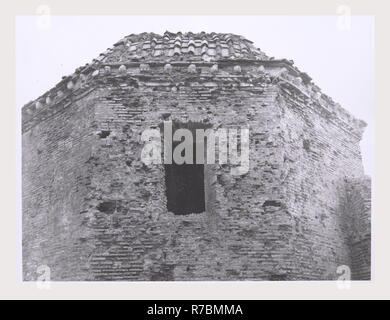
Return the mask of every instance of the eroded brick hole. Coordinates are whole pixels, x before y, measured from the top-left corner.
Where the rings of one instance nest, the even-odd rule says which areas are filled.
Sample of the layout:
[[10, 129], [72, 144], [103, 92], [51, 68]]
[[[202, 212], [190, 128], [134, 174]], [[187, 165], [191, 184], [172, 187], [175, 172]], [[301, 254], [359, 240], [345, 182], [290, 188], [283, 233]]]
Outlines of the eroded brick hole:
[[103, 201], [105, 202], [101, 202], [97, 207], [97, 209], [101, 212], [108, 214], [112, 214], [115, 211], [116, 207], [116, 201]]

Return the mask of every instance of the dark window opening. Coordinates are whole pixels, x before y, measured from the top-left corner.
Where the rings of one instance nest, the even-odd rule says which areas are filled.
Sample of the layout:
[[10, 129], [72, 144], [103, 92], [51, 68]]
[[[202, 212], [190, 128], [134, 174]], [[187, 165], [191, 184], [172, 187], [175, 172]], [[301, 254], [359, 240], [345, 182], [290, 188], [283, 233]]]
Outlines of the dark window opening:
[[[205, 201], [204, 178], [204, 164], [196, 164], [196, 142], [193, 145], [193, 164], [181, 164], [179, 165], [175, 163], [165, 165], [165, 177], [167, 201], [167, 209], [177, 215], [183, 215], [193, 213], [200, 213], [205, 211]], [[181, 142], [173, 142], [173, 149], [174, 147]]]

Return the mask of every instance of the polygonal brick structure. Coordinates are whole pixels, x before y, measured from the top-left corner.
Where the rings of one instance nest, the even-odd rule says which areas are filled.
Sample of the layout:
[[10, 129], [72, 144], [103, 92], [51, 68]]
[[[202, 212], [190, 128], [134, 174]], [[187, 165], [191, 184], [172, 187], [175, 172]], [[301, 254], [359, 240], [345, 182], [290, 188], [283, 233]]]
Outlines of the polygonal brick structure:
[[[231, 34], [166, 32], [163, 36], [149, 33], [127, 36], [90, 64], [78, 69], [36, 100], [25, 105], [22, 112], [23, 144], [23, 272], [25, 280], [37, 280], [37, 267], [48, 265], [52, 280], [324, 280], [338, 278], [338, 267], [345, 265], [352, 269], [352, 279], [370, 279], [370, 179], [364, 176], [359, 144], [365, 125], [321, 92], [308, 75], [299, 71], [291, 61], [271, 59], [243, 37]], [[249, 128], [249, 171], [242, 175], [231, 175], [231, 164], [205, 165], [192, 171], [196, 183], [184, 185], [192, 179], [181, 178], [182, 188], [168, 181], [171, 176], [180, 178], [181, 169], [159, 164], [147, 166], [140, 160], [143, 143], [140, 136], [146, 128], [160, 128], [165, 120], [193, 130], [199, 128]], [[194, 187], [203, 181], [199, 194], [204, 194], [198, 212], [190, 206], [180, 212], [182, 196], [198, 202]], [[170, 211], [168, 201], [168, 197], [173, 197]]]

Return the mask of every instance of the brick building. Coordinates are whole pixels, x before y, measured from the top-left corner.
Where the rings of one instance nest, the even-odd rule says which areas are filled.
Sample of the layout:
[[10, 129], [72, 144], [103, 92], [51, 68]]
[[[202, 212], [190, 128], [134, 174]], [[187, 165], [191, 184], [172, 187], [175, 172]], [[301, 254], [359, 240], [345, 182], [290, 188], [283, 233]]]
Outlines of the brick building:
[[[39, 265], [49, 266], [52, 280], [329, 280], [338, 278], [337, 267], [344, 265], [350, 266], [353, 279], [370, 279], [370, 179], [364, 175], [359, 144], [365, 125], [320, 91], [308, 75], [298, 70], [291, 61], [271, 59], [244, 37], [232, 34], [167, 32], [162, 35], [145, 33], [125, 37], [92, 62], [78, 69], [36, 100], [24, 105], [22, 113], [23, 280], [36, 280]], [[178, 128], [246, 128], [250, 130], [249, 151], [250, 167], [246, 175], [230, 175], [231, 165], [190, 165], [184, 170], [178, 166], [143, 164], [140, 157], [142, 148], [141, 133], [148, 128], [160, 128], [163, 121], [173, 121]]]

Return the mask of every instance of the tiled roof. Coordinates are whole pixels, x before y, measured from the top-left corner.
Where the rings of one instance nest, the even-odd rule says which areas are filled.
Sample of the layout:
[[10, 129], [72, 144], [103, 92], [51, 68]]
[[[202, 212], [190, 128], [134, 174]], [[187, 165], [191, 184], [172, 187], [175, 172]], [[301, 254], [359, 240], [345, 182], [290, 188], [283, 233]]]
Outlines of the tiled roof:
[[40, 114], [45, 118], [45, 112], [52, 112], [54, 105], [59, 106], [60, 102], [69, 103], [69, 97], [79, 89], [90, 90], [88, 84], [94, 80], [111, 75], [137, 77], [156, 72], [160, 77], [164, 74], [170, 75], [174, 68], [185, 75], [195, 75], [200, 69], [196, 66], [200, 64], [207, 65], [208, 71], [202, 70], [203, 75], [216, 76], [224, 74], [224, 77], [239, 77], [242, 73], [256, 77], [263, 77], [289, 87], [290, 90], [296, 89], [307, 98], [311, 98], [326, 109], [332, 109], [328, 113], [337, 115], [348, 123], [351, 121], [363, 129], [365, 122], [356, 119], [348, 112], [339, 105], [334, 103], [332, 99], [321, 92], [320, 88], [315, 85], [307, 74], [300, 71], [293, 65], [293, 61], [284, 59], [276, 60], [267, 56], [250, 41], [241, 36], [228, 33], [180, 33], [166, 32], [162, 35], [151, 33], [132, 34], [119, 41], [90, 63], [76, 69], [74, 73], [68, 76], [64, 76], [57, 85], [33, 101], [26, 104], [22, 109], [25, 123]]
[[250, 41], [241, 36], [227, 33], [194, 33], [190, 32], [186, 33], [172, 33], [167, 31], [162, 35], [151, 33], [132, 34], [126, 37], [115, 44], [113, 48], [102, 54], [101, 62], [108, 63], [113, 63], [135, 61], [203, 61], [205, 62], [223, 60], [270, 60], [267, 56]]

